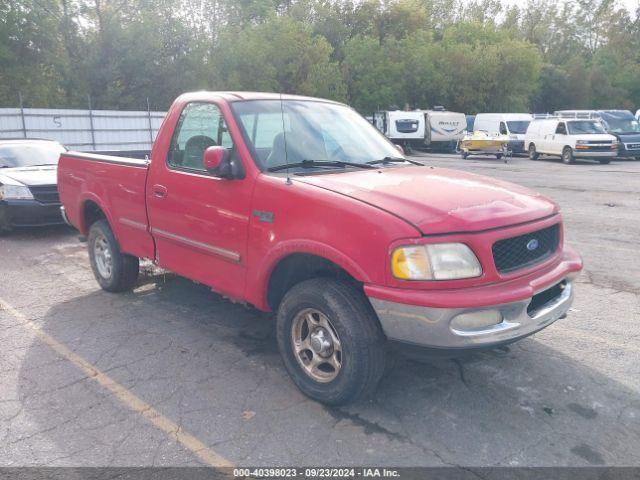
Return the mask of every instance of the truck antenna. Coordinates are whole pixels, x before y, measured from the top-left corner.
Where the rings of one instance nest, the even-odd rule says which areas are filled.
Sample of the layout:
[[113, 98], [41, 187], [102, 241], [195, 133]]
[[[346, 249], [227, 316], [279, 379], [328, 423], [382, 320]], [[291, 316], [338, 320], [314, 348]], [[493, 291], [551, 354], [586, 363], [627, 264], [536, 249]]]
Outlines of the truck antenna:
[[287, 149], [286, 132], [284, 112], [284, 108], [283, 101], [282, 92], [279, 93], [280, 99], [281, 114], [282, 126], [283, 130], [282, 130], [284, 146], [285, 164], [287, 165], [286, 174], [287, 175], [286, 182], [287, 185], [291, 185], [292, 183], [288, 166], [288, 154]]

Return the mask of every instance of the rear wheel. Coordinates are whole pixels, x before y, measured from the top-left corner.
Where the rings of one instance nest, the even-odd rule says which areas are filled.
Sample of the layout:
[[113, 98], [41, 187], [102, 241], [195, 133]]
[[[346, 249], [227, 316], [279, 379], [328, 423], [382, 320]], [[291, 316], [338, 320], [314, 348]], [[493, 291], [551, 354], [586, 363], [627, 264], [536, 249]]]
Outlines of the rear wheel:
[[565, 147], [563, 150], [562, 155], [562, 159], [563, 163], [568, 164], [573, 164], [574, 162], [574, 158], [572, 149], [569, 147]]
[[528, 151], [529, 159], [532, 160], [538, 160], [539, 158], [539, 153], [538, 155], [535, 145], [533, 143], [529, 145]]
[[604, 158], [603, 159], [599, 159], [599, 163], [602, 164], [608, 164], [610, 163], [610, 159]]
[[88, 237], [88, 247], [91, 266], [96, 279], [104, 290], [112, 292], [120, 292], [130, 290], [135, 286], [139, 272], [139, 258], [122, 253], [108, 222], [104, 220], [99, 220], [91, 225]]
[[376, 316], [364, 295], [353, 286], [348, 283], [326, 278], [318, 278], [301, 282], [287, 292], [280, 305], [277, 317], [277, 336], [279, 348], [286, 368], [293, 380], [303, 393], [315, 400], [332, 405], [344, 404], [366, 397], [374, 391], [384, 371], [385, 361], [385, 340]]

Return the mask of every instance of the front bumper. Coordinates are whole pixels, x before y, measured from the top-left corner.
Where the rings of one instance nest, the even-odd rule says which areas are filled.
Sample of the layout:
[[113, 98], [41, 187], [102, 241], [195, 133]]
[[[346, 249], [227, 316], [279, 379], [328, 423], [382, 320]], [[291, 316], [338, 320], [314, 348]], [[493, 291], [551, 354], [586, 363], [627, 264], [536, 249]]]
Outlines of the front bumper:
[[[384, 332], [389, 340], [425, 347], [443, 349], [464, 349], [494, 346], [509, 343], [537, 332], [566, 315], [573, 301], [573, 285], [571, 281], [583, 267], [580, 256], [566, 249], [560, 262], [543, 272], [537, 272], [516, 280], [484, 286], [456, 290], [422, 291], [383, 288], [365, 285], [365, 291], [379, 319]], [[497, 319], [487, 326], [465, 325], [465, 321], [487, 315]]]
[[[386, 336], [391, 340], [414, 344], [426, 347], [445, 349], [458, 349], [484, 347], [489, 347], [512, 342], [532, 334], [544, 328], [567, 314], [573, 300], [573, 286], [571, 282], [565, 282], [559, 295], [532, 311], [527, 311], [532, 298], [517, 302], [475, 309], [471, 308], [448, 309], [412, 306], [370, 298], [372, 304], [379, 318]], [[487, 327], [463, 329], [454, 327], [452, 323], [456, 317], [460, 318], [463, 314], [467, 316], [486, 312], [499, 312], [503, 321]]]
[[574, 151], [574, 157], [579, 158], [614, 158], [618, 156], [618, 150], [599, 150], [577, 149], [577, 147]]
[[[627, 158], [640, 158], [640, 146], [639, 148], [640, 143], [634, 144], [626, 144], [618, 150], [618, 157]], [[635, 148], [628, 148], [632, 146]]]
[[61, 203], [41, 203], [35, 200], [2, 200], [0, 203], [0, 227], [8, 228], [17, 227], [25, 227], [55, 225], [63, 224], [64, 221], [60, 211]]

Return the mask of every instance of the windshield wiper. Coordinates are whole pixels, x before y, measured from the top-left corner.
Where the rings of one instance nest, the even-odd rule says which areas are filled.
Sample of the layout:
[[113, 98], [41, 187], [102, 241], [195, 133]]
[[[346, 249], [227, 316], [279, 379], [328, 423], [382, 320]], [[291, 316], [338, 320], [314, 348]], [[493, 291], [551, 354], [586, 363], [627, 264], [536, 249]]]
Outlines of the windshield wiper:
[[370, 164], [366, 164], [344, 161], [322, 160], [303, 160], [303, 161], [294, 163], [277, 165], [272, 167], [267, 168], [267, 171], [273, 172], [293, 168], [297, 168], [301, 167], [304, 168], [327, 167], [342, 167], [349, 166], [366, 169], [376, 168]]
[[398, 163], [403, 163], [408, 162], [417, 165], [422, 165], [421, 163], [414, 161], [401, 157], [396, 157], [386, 156], [386, 157], [368, 162], [366, 163], [369, 165], [383, 164]]

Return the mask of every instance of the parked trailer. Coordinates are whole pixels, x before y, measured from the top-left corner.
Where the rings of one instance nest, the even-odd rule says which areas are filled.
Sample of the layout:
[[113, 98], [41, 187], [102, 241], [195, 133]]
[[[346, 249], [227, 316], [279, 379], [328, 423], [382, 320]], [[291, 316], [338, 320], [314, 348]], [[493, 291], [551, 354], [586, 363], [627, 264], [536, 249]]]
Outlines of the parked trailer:
[[416, 148], [421, 148], [424, 146], [425, 134], [425, 120], [423, 112], [419, 110], [411, 111], [406, 111], [397, 110], [393, 111], [379, 111], [374, 114], [374, 125], [379, 130], [390, 140], [397, 145], [401, 145], [407, 153]]
[[424, 110], [425, 130], [424, 146], [432, 150], [436, 150], [455, 151], [457, 144], [462, 138], [467, 127], [467, 119], [465, 114], [446, 110], [440, 106], [430, 110]]
[[555, 115], [561, 118], [574, 119], [590, 119], [597, 120], [602, 126], [607, 133], [615, 136], [618, 140], [618, 156], [621, 157], [640, 159], [640, 124], [633, 114], [627, 110], [566, 110], [553, 112]]

